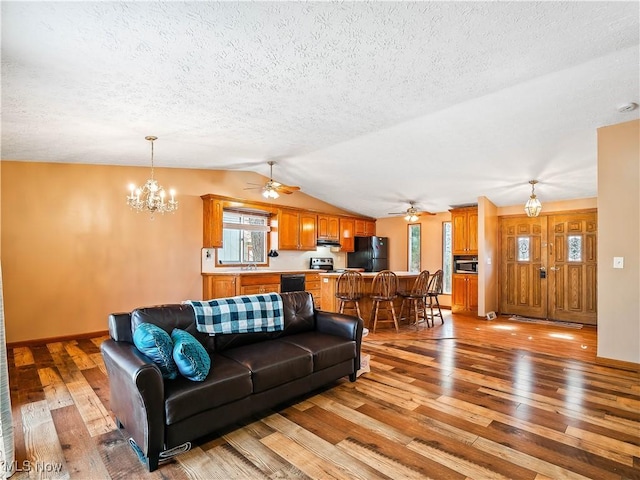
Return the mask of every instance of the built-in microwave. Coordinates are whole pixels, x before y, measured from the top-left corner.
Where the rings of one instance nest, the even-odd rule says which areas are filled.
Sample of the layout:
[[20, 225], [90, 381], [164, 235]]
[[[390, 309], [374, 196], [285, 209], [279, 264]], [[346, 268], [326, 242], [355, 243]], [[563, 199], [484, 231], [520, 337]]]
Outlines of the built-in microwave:
[[454, 269], [455, 273], [469, 273], [473, 274], [477, 273], [478, 263], [477, 258], [454, 258]]

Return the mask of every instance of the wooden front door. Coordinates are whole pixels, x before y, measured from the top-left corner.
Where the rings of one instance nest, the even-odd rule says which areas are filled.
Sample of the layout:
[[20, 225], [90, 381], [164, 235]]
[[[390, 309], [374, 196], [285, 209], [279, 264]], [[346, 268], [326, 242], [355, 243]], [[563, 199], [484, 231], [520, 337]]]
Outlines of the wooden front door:
[[596, 325], [597, 319], [597, 214], [593, 212], [578, 214], [552, 215], [548, 216], [550, 238], [549, 247], [549, 272], [548, 276], [549, 296], [549, 310], [548, 315], [550, 319], [569, 321]]
[[535, 217], [505, 217], [500, 220], [501, 263], [500, 268], [500, 312], [504, 314], [514, 314], [528, 317], [596, 324], [597, 276], [597, 212], [581, 212]]
[[540, 217], [532, 218], [526, 217], [506, 217], [501, 220], [501, 246], [500, 291], [500, 312], [530, 317], [543, 318], [547, 317], [547, 289], [545, 253], [547, 219]]

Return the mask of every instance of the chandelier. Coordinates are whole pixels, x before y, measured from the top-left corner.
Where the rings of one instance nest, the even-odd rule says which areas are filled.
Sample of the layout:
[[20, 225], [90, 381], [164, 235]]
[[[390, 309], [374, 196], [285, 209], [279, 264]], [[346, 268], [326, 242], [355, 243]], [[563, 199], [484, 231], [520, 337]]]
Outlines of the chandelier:
[[542, 209], [542, 205], [535, 194], [535, 185], [539, 182], [536, 180], [530, 180], [529, 182], [532, 187], [532, 191], [531, 195], [529, 199], [526, 203], [524, 209], [528, 217], [536, 217], [540, 215]]
[[175, 192], [172, 188], [169, 192], [171, 198], [165, 202], [166, 193], [154, 178], [154, 151], [153, 142], [158, 138], [154, 136], [148, 136], [144, 138], [151, 142], [151, 176], [142, 187], [137, 187], [131, 183], [129, 187], [130, 192], [127, 198], [127, 203], [130, 207], [138, 212], [147, 211], [151, 213], [152, 219], [155, 212], [163, 213], [176, 211], [178, 207], [178, 203], [175, 199]]

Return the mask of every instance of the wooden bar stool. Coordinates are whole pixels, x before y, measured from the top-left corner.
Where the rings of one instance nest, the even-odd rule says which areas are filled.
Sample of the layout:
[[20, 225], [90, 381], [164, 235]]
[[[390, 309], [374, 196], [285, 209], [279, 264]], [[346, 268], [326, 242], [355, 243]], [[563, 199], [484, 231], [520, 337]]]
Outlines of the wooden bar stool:
[[347, 270], [340, 275], [337, 281], [335, 296], [340, 300], [339, 313], [344, 313], [344, 309], [349, 307], [350, 302], [354, 304], [350, 309], [355, 309], [358, 317], [361, 318], [359, 302], [363, 294], [363, 277], [358, 271]]
[[[383, 270], [375, 275], [372, 283], [371, 292], [372, 308], [373, 332], [374, 334], [378, 323], [393, 323], [397, 333], [399, 330], [393, 302], [397, 295], [397, 277], [394, 272], [387, 270]], [[386, 304], [382, 307], [387, 309], [387, 318], [379, 321], [378, 316], [380, 304]], [[391, 312], [391, 319], [389, 319], [388, 314], [389, 309]]]
[[418, 276], [415, 281], [411, 290], [407, 292], [400, 292], [399, 295], [403, 298], [400, 313], [400, 319], [404, 318], [403, 315], [406, 301], [409, 305], [409, 312], [408, 316], [410, 317], [412, 308], [413, 306], [415, 317], [413, 324], [417, 328], [420, 321], [419, 308], [422, 313], [422, 317], [429, 327], [429, 325], [426, 310], [429, 281], [430, 274], [428, 270], [423, 270]]
[[[428, 306], [430, 310], [430, 314], [428, 316], [431, 320], [431, 326], [434, 326], [434, 317], [440, 317], [442, 325], [444, 321], [440, 307], [438, 297], [442, 293], [443, 285], [443, 270], [438, 270], [433, 275], [429, 282], [429, 286], [427, 292], [427, 296], [428, 302], [426, 306]], [[434, 302], [438, 312], [439, 313], [433, 314]]]

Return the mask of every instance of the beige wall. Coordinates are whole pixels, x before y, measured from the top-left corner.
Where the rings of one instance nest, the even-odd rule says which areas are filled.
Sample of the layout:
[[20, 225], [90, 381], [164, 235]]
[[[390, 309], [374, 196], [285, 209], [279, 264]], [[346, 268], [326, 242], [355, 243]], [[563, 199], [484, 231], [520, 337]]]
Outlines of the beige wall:
[[[182, 169], [156, 169], [156, 179], [166, 188], [175, 187], [180, 205], [176, 213], [150, 219], [148, 215], [131, 211], [125, 203], [129, 183], [142, 184], [149, 176], [149, 168], [1, 161], [1, 243], [7, 341], [12, 342], [79, 334], [107, 330], [107, 314], [117, 311], [128, 311], [139, 306], [201, 298], [202, 194], [210, 193], [263, 201], [259, 190], [244, 190], [248, 182], [262, 183], [266, 178], [253, 173]], [[342, 211], [300, 192], [289, 196], [284, 195], [273, 203], [337, 213]]]
[[[598, 129], [598, 356], [603, 358], [631, 362], [640, 364], [640, 120]], [[612, 266], [614, 256], [624, 257], [624, 268], [615, 270]]]
[[[543, 206], [542, 215], [554, 212], [572, 211], [597, 208], [598, 204], [598, 199], [594, 197], [579, 199], [575, 199], [551, 202], [546, 202], [543, 197], [538, 196]], [[523, 200], [522, 204], [504, 207], [498, 207], [497, 212], [498, 216], [517, 215], [525, 215], [524, 210], [524, 205], [528, 197], [522, 199]]]
[[[418, 218], [421, 226], [421, 268], [434, 272], [442, 267], [442, 223], [451, 220], [450, 212], [444, 212], [433, 216], [423, 215]], [[389, 237], [389, 245], [390, 269], [396, 271], [406, 271], [408, 267], [408, 231], [407, 222], [403, 217], [379, 218], [376, 223], [376, 235]], [[442, 295], [439, 299], [441, 306], [451, 306], [450, 295]]]
[[499, 258], [498, 253], [498, 209], [487, 197], [478, 197], [478, 258], [479, 262], [478, 269], [478, 316], [485, 316], [489, 311], [498, 312], [498, 271], [497, 267]]

